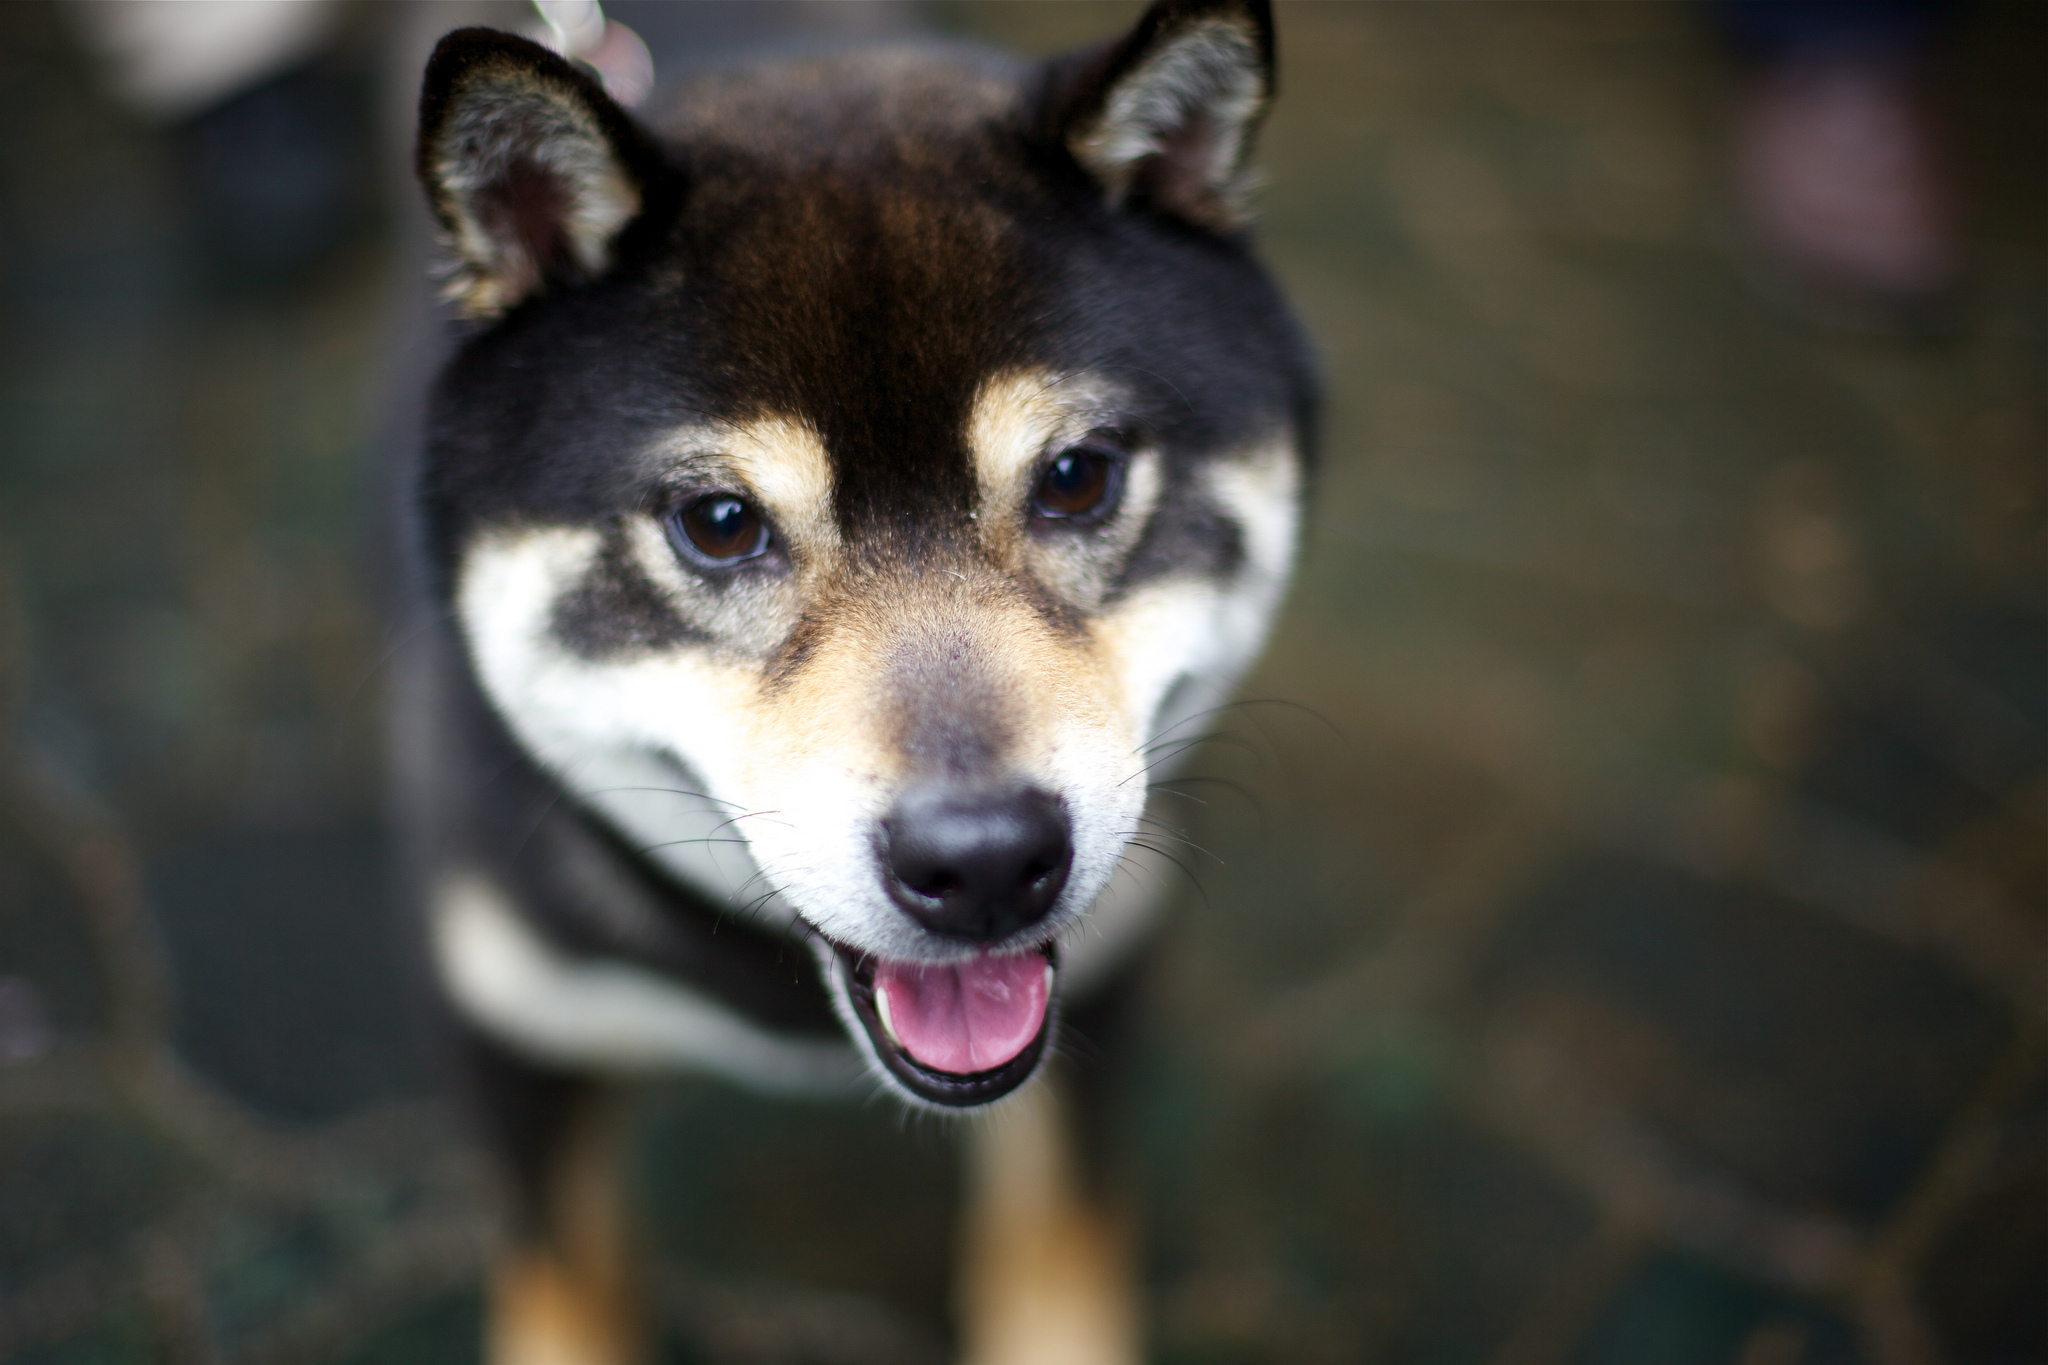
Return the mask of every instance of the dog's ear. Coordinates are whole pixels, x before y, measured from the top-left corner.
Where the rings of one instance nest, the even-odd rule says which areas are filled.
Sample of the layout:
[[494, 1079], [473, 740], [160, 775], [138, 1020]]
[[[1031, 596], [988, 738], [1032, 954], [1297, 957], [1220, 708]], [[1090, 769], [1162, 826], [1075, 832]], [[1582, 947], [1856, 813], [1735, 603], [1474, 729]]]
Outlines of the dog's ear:
[[494, 30], [468, 27], [443, 37], [427, 65], [421, 100], [416, 170], [434, 211], [460, 258], [448, 292], [471, 317], [497, 314], [549, 285], [597, 277], [612, 265], [620, 236], [646, 209], [665, 170], [651, 138], [606, 94], [598, 81], [539, 44]]
[[1048, 71], [1046, 112], [1054, 135], [1115, 204], [1143, 205], [1217, 232], [1243, 225], [1251, 183], [1249, 156], [1252, 140], [1275, 89], [1274, 28], [1269, 0], [1156, 0], [1122, 40], [1054, 62]]

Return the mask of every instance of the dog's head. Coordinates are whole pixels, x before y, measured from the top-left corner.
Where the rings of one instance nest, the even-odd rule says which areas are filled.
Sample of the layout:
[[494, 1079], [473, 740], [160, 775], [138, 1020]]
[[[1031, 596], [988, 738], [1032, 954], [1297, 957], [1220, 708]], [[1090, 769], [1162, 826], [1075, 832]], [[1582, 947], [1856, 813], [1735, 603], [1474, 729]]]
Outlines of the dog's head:
[[423, 101], [418, 170], [460, 260], [452, 292], [478, 324], [438, 386], [422, 490], [434, 561], [484, 690], [523, 745], [572, 793], [713, 897], [813, 933], [854, 1036], [900, 1091], [930, 1104], [973, 1105], [1006, 1093], [1032, 1072], [1045, 1045], [1058, 944], [1076, 939], [1139, 828], [1155, 763], [1251, 661], [1289, 572], [1314, 388], [1298, 330], [1241, 237], [1248, 145], [1273, 89], [1271, 16], [1254, 0], [1161, 0], [1121, 42], [1037, 67], [949, 47], [902, 50], [753, 70], [698, 82], [651, 134], [578, 70], [533, 44], [482, 29], [451, 34], [433, 56]]

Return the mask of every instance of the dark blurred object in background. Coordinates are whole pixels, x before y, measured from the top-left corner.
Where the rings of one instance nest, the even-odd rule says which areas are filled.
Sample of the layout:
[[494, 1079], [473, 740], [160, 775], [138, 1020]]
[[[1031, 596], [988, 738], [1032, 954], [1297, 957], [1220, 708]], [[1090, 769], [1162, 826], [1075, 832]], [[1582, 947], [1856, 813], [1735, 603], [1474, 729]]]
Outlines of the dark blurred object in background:
[[1712, 11], [1749, 68], [1734, 112], [1732, 159], [1737, 208], [1762, 285], [1790, 306], [1819, 321], [1846, 326], [1923, 330], [1937, 321], [1958, 279], [1961, 251], [1955, 190], [1930, 89], [1931, 68], [1958, 7], [1952, 0], [1711, 0]]
[[283, 72], [181, 121], [171, 130], [199, 248], [211, 273], [229, 287], [265, 290], [293, 281], [363, 230], [369, 209], [370, 166], [369, 71], [338, 56]]
[[374, 207], [373, 51], [362, 16], [330, 0], [71, 0], [62, 7], [95, 56], [101, 80], [125, 105], [164, 128], [192, 238], [208, 281], [231, 291], [263, 291], [291, 284], [369, 227]]

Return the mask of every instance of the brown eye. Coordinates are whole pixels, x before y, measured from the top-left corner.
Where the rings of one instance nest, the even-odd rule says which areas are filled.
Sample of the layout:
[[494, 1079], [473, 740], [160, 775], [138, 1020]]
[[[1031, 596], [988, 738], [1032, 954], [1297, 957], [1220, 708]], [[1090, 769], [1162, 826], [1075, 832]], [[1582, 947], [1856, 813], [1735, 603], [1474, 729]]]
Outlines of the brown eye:
[[766, 522], [747, 502], [728, 494], [710, 494], [690, 502], [670, 518], [673, 537], [697, 561], [713, 566], [726, 565], [757, 557], [767, 550], [769, 538]]
[[1052, 519], [1082, 518], [1105, 511], [1113, 505], [1122, 465], [1119, 453], [1102, 446], [1084, 443], [1062, 451], [1047, 468], [1034, 494], [1032, 509], [1039, 516]]

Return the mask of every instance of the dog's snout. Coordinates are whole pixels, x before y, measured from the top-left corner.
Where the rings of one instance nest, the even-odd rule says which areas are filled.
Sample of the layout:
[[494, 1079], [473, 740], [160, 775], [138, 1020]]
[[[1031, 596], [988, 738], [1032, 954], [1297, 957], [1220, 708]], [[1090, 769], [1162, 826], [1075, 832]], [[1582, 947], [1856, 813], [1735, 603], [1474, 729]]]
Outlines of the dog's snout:
[[1055, 797], [1033, 786], [991, 790], [942, 782], [918, 786], [905, 793], [885, 821], [885, 875], [893, 899], [928, 929], [942, 936], [993, 943], [1045, 917], [1063, 890], [1074, 854], [1065, 806]]

